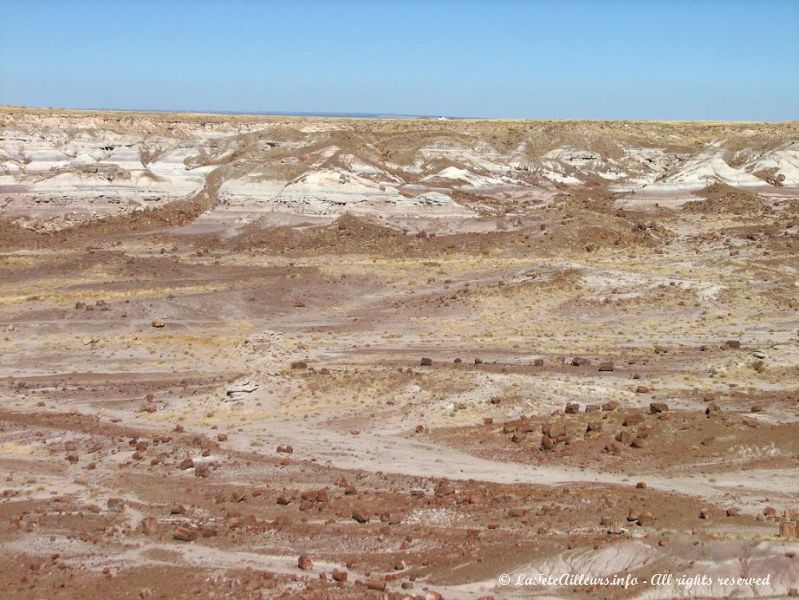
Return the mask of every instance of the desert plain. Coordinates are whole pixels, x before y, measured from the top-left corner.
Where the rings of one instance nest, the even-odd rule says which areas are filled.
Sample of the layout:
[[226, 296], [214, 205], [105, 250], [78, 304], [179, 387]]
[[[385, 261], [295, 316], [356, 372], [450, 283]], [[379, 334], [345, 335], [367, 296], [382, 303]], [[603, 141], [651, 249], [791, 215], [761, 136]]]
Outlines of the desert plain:
[[[799, 123], [508, 121], [284, 117], [48, 110], [0, 108], [0, 588], [12, 598], [565, 598], [784, 597], [799, 591]], [[564, 585], [532, 584], [531, 579], [582, 573], [587, 579]], [[626, 588], [601, 581], [615, 576], [637, 578]]]

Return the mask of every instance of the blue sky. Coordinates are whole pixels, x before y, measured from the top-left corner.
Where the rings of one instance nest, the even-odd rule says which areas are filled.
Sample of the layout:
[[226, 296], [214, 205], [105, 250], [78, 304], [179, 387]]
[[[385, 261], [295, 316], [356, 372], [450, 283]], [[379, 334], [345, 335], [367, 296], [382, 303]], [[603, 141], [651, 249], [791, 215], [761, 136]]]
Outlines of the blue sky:
[[346, 1], [312, 2], [136, 0], [73, 1], [0, 0], [0, 103], [62, 107], [240, 111], [359, 112], [517, 118], [597, 118], [782, 120], [799, 118], [799, 0], [545, 1]]

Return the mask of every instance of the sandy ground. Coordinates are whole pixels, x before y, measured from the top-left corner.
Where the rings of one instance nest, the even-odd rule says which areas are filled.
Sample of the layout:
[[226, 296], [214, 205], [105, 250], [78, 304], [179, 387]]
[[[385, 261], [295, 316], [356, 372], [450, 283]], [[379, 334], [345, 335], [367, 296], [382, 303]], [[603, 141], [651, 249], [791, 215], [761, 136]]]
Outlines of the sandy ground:
[[[415, 204], [410, 211], [352, 211], [310, 216], [295, 208], [262, 219], [244, 202], [245, 222], [217, 218], [230, 174], [210, 172], [211, 184], [160, 207], [69, 224], [29, 215], [0, 222], [0, 472], [0, 583], [16, 598], [404, 598], [566, 598], [783, 597], [799, 586], [799, 540], [791, 529], [799, 502], [799, 278], [797, 197], [789, 186], [746, 187], [747, 180], [705, 182], [694, 191], [660, 188], [657, 201], [635, 203], [613, 183], [530, 189], [506, 201], [446, 186], [452, 204]], [[786, 148], [794, 129], [752, 125], [741, 145]], [[573, 145], [576, 125], [547, 129], [551, 146]], [[307, 134], [335, 127], [322, 119], [291, 120], [291, 129]], [[68, 129], [54, 118], [27, 124], [29, 132]], [[535, 579], [566, 574], [590, 578], [560, 586]], [[174, 128], [200, 128], [197, 116], [172, 116]], [[231, 125], [220, 118], [204, 128], [209, 141]], [[404, 122], [410, 136], [445, 125]], [[704, 125], [683, 125], [682, 135], [709, 136]], [[598, 578], [637, 578], [626, 588]], [[124, 135], [149, 133], [135, 120]], [[464, 214], [480, 204], [492, 214]], [[393, 161], [408, 150], [397, 140]], [[727, 581], [738, 577], [761, 578], [759, 583]]]

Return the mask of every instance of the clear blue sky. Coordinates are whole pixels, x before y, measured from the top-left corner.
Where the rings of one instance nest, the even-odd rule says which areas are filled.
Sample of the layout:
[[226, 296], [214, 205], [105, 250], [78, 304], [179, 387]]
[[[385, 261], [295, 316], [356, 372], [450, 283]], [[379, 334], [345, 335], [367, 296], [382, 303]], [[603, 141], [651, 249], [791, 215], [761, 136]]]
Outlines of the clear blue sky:
[[113, 0], [0, 0], [0, 103], [68, 107], [235, 111], [360, 112], [518, 118], [600, 118], [781, 120], [799, 118], [799, 0], [524, 1], [311, 1]]

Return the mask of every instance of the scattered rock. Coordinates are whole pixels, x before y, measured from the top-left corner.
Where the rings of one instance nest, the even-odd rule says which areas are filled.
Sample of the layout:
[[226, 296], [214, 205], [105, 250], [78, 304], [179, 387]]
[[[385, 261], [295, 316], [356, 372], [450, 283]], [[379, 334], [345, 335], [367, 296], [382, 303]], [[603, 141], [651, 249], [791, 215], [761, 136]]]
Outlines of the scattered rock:
[[112, 497], [107, 500], [107, 506], [110, 511], [120, 513], [124, 511], [126, 504], [124, 500], [116, 497]]
[[640, 424], [643, 420], [643, 415], [637, 411], [632, 413], [628, 413], [624, 415], [622, 424], [625, 426], [630, 426]]
[[155, 318], [154, 320], [153, 318], [151, 325], [155, 328], [161, 328], [165, 327], [165, 322], [163, 319], [159, 318]]
[[783, 538], [794, 539], [799, 538], [799, 530], [797, 527], [797, 521], [786, 521], [781, 522], [779, 526], [779, 536]]
[[432, 359], [427, 357], [422, 357], [420, 363], [421, 366], [432, 366]]
[[638, 514], [637, 522], [639, 526], [646, 527], [650, 527], [655, 525], [655, 519], [652, 513], [647, 511], [645, 511]]
[[190, 529], [186, 527], [177, 527], [172, 535], [175, 540], [190, 542], [195, 541], [198, 537], [198, 533], [196, 530]]
[[158, 523], [156, 519], [152, 516], [148, 516], [143, 519], [141, 523], [141, 527], [142, 531], [145, 535], [152, 536], [157, 534], [158, 530]]
[[655, 414], [666, 413], [669, 409], [668, 403], [658, 402], [653, 402], [649, 404], [650, 413]]
[[351, 515], [353, 519], [357, 522], [362, 524], [369, 522], [371, 516], [369, 512], [363, 507], [359, 505], [355, 505], [352, 509]]
[[313, 565], [312, 560], [305, 553], [299, 556], [297, 563], [298, 568], [302, 570], [308, 570], [312, 569]]
[[604, 361], [600, 363], [598, 370], [600, 372], [613, 372], [614, 370], [614, 365], [613, 361]]

